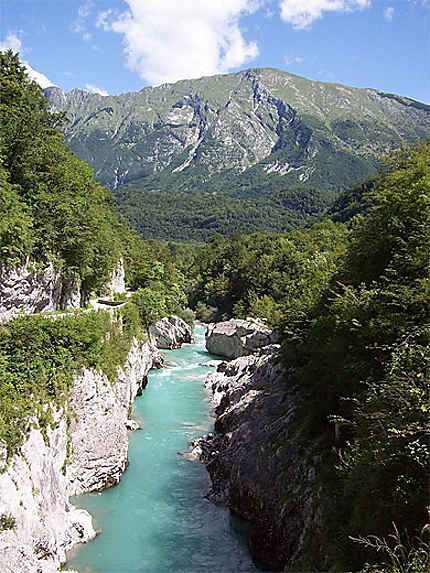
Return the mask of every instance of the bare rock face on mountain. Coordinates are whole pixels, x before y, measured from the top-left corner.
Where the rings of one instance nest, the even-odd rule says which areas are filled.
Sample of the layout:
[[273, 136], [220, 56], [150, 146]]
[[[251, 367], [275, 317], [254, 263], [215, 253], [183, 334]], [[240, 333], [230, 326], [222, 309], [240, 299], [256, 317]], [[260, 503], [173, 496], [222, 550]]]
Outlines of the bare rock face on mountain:
[[54, 86], [44, 91], [55, 111], [65, 111], [70, 121], [65, 126], [66, 141], [73, 151], [93, 168], [96, 180], [116, 194], [118, 207], [145, 237], [203, 240], [217, 233], [228, 235], [241, 228], [249, 232], [281, 231], [309, 223], [330, 204], [332, 198], [374, 174], [380, 157], [407, 144], [430, 136], [430, 106], [397, 95], [310, 80], [273, 68], [255, 69], [144, 88], [138, 92], [104, 97], [77, 89], [67, 93]]
[[106, 284], [103, 289], [107, 295], [112, 297], [116, 294], [123, 294], [126, 292], [125, 279], [125, 271], [123, 259], [121, 258], [118, 263], [115, 269], [110, 273], [108, 282]]
[[259, 319], [247, 318], [246, 320], [238, 319], [233, 319], [224, 322], [211, 324], [208, 327], [206, 334], [206, 347], [209, 353], [226, 357], [227, 358], [236, 358], [250, 354], [258, 349], [276, 342], [278, 337], [267, 325], [266, 323]]
[[164, 349], [171, 349], [180, 348], [183, 343], [189, 343], [193, 340], [191, 327], [182, 319], [176, 316], [172, 315], [173, 316], [165, 317], [150, 327], [150, 334], [151, 340], [156, 347]]
[[[75, 89], [68, 93], [55, 86], [46, 89], [45, 94], [54, 110], [66, 112], [71, 121], [65, 127], [67, 141], [79, 157], [89, 162], [99, 182], [113, 189], [132, 183], [135, 188], [146, 187], [145, 182], [161, 175], [156, 187], [200, 187], [203, 179], [206, 191], [216, 191], [218, 187], [212, 187], [212, 177], [228, 170], [230, 180], [235, 173], [242, 173], [255, 166], [261, 175], [278, 175], [286, 181], [299, 184], [309, 180], [313, 186], [320, 181], [318, 171], [321, 166], [327, 168], [327, 160], [335, 156], [345, 168], [342, 179], [349, 179], [348, 170], [355, 170], [354, 164], [363, 159], [362, 170], [368, 173], [373, 159], [405, 142], [428, 136], [430, 131], [430, 107], [404, 97], [377, 91], [314, 81], [272, 68], [255, 69], [144, 88], [138, 92], [105, 97]], [[334, 184], [325, 178], [326, 187]]]

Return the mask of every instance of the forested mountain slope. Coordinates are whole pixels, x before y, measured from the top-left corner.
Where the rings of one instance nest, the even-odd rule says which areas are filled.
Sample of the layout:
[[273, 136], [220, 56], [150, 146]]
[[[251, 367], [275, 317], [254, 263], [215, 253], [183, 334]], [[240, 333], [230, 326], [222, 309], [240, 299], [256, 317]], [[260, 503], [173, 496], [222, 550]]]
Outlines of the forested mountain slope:
[[[70, 121], [66, 128], [66, 140], [74, 152], [94, 168], [95, 178], [118, 195], [120, 208], [146, 236], [166, 236], [172, 238], [203, 238], [217, 232], [226, 233], [239, 224], [248, 230], [284, 230], [301, 225], [322, 209], [340, 192], [374, 173], [378, 157], [404, 144], [430, 136], [430, 107], [406, 98], [369, 89], [361, 89], [312, 81], [275, 69], [251, 69], [237, 73], [177, 82], [117, 96], [101, 96], [74, 89], [66, 94], [59, 88], [50, 88], [44, 91], [55, 110], [65, 111]], [[154, 213], [160, 203], [166, 205], [167, 216], [158, 227], [154, 227]], [[265, 207], [270, 216], [262, 217], [261, 209]]]

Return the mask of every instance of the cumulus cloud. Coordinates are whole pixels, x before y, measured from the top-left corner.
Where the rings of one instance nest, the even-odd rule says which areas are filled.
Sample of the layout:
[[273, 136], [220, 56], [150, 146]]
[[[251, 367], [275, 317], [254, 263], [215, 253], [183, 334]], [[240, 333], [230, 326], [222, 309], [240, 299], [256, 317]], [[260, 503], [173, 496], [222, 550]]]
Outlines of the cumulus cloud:
[[55, 84], [48, 79], [45, 75], [33, 69], [27, 62], [23, 61], [23, 63], [30, 78], [32, 80], [39, 84], [39, 86], [43, 89], [47, 88], [48, 87], [55, 86]]
[[98, 27], [115, 32], [123, 36], [128, 67], [138, 72], [141, 77], [153, 85], [185, 79], [226, 72], [255, 58], [259, 52], [256, 42], [247, 42], [239, 25], [241, 16], [255, 12], [262, 3], [258, 0], [182, 0], [125, 0], [130, 8], [127, 12], [115, 16], [111, 10], [99, 13], [96, 23]]
[[94, 4], [91, 0], [87, 0], [86, 2], [78, 7], [78, 17], [82, 19], [87, 19], [94, 5]]
[[324, 12], [350, 12], [359, 9], [370, 7], [372, 0], [280, 0], [281, 18], [292, 25], [296, 29], [308, 29], [314, 21], [322, 18]]
[[393, 18], [394, 8], [391, 6], [384, 8], [384, 17], [386, 21], [391, 22]]
[[22, 49], [22, 42], [16, 33], [9, 32], [4, 40], [5, 41], [0, 42], [0, 50], [3, 51], [11, 50], [15, 53], [20, 53]]
[[110, 18], [113, 16], [113, 10], [109, 8], [108, 10], [98, 13], [96, 21], [96, 27], [102, 27], [105, 31], [109, 31], [111, 28]]
[[22, 55], [23, 49], [21, 40], [17, 34], [9, 31], [4, 41], [0, 42], [0, 51], [4, 51], [11, 50], [15, 53], [20, 53], [21, 58], [21, 62], [25, 67], [29, 78], [39, 84], [42, 89], [56, 85], [48, 79], [45, 75], [35, 70], [30, 66], [28, 62], [22, 59]]
[[86, 84], [85, 86], [85, 90], [102, 96], [108, 96], [109, 94], [108, 92], [91, 84]]

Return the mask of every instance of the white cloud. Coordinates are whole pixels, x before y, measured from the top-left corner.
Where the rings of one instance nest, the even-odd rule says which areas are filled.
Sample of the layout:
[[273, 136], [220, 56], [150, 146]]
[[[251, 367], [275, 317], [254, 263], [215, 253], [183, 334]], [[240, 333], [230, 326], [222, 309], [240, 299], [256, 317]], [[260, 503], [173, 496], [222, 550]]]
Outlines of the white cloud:
[[113, 15], [113, 10], [109, 8], [108, 10], [99, 13], [96, 20], [96, 27], [102, 27], [106, 31], [111, 30], [111, 25], [109, 21], [109, 20]]
[[296, 64], [300, 64], [303, 63], [304, 59], [304, 58], [299, 56], [293, 57], [285, 56], [284, 59], [285, 64], [288, 66]]
[[92, 0], [88, 0], [78, 8], [78, 17], [82, 19], [86, 19], [89, 15], [94, 5], [93, 1]]
[[372, 0], [280, 0], [281, 18], [292, 25], [296, 29], [308, 29], [315, 20], [322, 18], [324, 12], [350, 12], [359, 9], [370, 7]]
[[240, 17], [257, 10], [262, 3], [256, 0], [181, 0], [126, 0], [130, 10], [116, 17], [110, 10], [98, 14], [96, 25], [123, 35], [128, 67], [137, 72], [152, 85], [226, 72], [255, 58], [259, 54], [256, 42], [246, 42], [239, 24]]
[[108, 92], [95, 86], [91, 84], [86, 84], [85, 86], [85, 90], [89, 91], [89, 92], [97, 94], [103, 96], [108, 96], [109, 94]]
[[22, 42], [16, 33], [9, 32], [6, 37], [4, 41], [0, 42], [0, 50], [3, 51], [11, 50], [15, 53], [20, 53], [22, 49]]
[[77, 15], [77, 19], [73, 22], [72, 27], [73, 32], [81, 35], [83, 41], [87, 42], [92, 39], [92, 35], [88, 32], [87, 21], [94, 7], [94, 2], [91, 0], [87, 0], [86, 2], [78, 7]]
[[384, 17], [386, 21], [391, 22], [393, 18], [394, 8], [391, 6], [384, 8]]
[[26, 69], [27, 72], [31, 80], [32, 80], [39, 84], [39, 86], [43, 89], [47, 88], [48, 87], [55, 86], [55, 84], [48, 79], [45, 75], [33, 69], [26, 61], [21, 62], [25, 65]]
[[16, 33], [9, 32], [3, 42], [0, 42], [0, 50], [3, 51], [11, 50], [15, 53], [20, 53], [20, 58], [21, 62], [25, 67], [29, 78], [39, 84], [42, 89], [56, 85], [48, 79], [45, 75], [33, 69], [28, 62], [22, 59], [22, 53], [24, 52], [21, 40]]

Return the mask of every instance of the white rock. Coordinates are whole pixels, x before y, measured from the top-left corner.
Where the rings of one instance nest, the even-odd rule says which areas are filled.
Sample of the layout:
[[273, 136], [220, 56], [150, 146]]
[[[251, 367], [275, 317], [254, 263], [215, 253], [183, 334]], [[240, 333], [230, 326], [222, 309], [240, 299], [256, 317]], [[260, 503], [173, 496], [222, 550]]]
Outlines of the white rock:
[[141, 428], [139, 424], [134, 420], [133, 420], [129, 419], [131, 420], [126, 420], [125, 424], [128, 431], [136, 431], [140, 429]]
[[154, 361], [154, 349], [147, 343], [141, 344], [134, 340], [125, 367], [118, 369], [118, 376], [114, 386], [103, 373], [85, 369], [80, 376], [76, 377], [71, 397], [71, 410], [78, 415], [71, 417], [70, 430], [72, 452], [67, 471], [70, 494], [75, 495], [91, 491], [97, 491], [118, 483], [128, 461], [128, 437], [126, 425], [134, 399], [146, 383], [146, 376]]
[[117, 267], [110, 274], [109, 279], [105, 286], [103, 290], [107, 292], [110, 297], [116, 294], [122, 294], [126, 292], [125, 279], [125, 272], [124, 265], [122, 257], [118, 262]]
[[0, 323], [5, 322], [21, 311], [27, 313], [47, 312], [59, 309], [76, 308], [80, 306], [81, 300], [80, 284], [78, 280], [65, 280], [62, 273], [61, 267], [56, 268], [52, 262], [43, 266], [38, 265], [28, 260], [24, 264], [18, 267], [3, 267], [0, 271]]
[[192, 331], [190, 326], [182, 319], [173, 315], [162, 319], [150, 327], [150, 336], [152, 341], [158, 348], [169, 349], [180, 348], [182, 344], [192, 342]]
[[219, 323], [209, 324], [206, 333], [206, 347], [209, 353], [222, 356], [229, 358], [236, 358], [250, 354], [263, 347], [272, 344], [277, 341], [277, 336], [262, 320], [247, 318], [246, 320], [238, 319], [233, 319]]
[[69, 502], [68, 481], [62, 470], [66, 456], [68, 439], [64, 411], [54, 410], [54, 426], [47, 431], [48, 440], [46, 444], [40, 430], [32, 429], [22, 447], [20, 453], [12, 458], [6, 470], [0, 474], [0, 513], [12, 516], [17, 521], [14, 528], [0, 533], [0, 570], [16, 573], [50, 573], [58, 570], [60, 565], [65, 559], [65, 552], [77, 542], [84, 542], [93, 538], [95, 534], [90, 515], [84, 510], [74, 508]]

